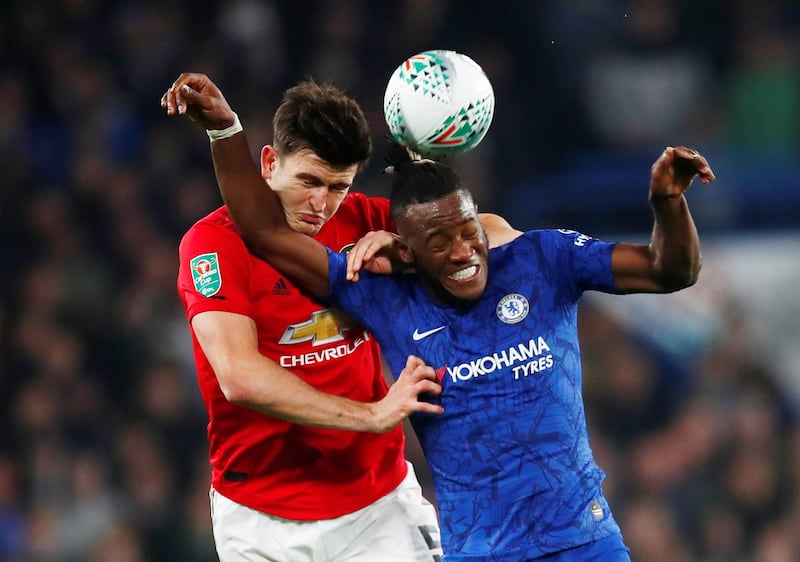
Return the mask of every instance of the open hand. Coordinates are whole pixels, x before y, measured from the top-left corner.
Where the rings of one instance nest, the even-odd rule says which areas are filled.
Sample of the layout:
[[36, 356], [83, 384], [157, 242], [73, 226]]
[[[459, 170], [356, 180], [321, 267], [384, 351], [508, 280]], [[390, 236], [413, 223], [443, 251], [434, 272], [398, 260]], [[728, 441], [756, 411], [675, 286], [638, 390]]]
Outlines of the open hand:
[[395, 235], [389, 232], [381, 230], [370, 232], [360, 239], [347, 254], [346, 280], [357, 282], [359, 278], [359, 271], [363, 268], [373, 273], [384, 274], [392, 273], [392, 260], [386, 253], [394, 247]]
[[419, 395], [428, 393], [438, 397], [443, 390], [438, 382], [433, 368], [427, 365], [418, 357], [410, 355], [405, 367], [390, 388], [386, 396], [380, 401], [376, 403], [375, 420], [376, 424], [375, 431], [384, 432], [391, 430], [413, 413], [420, 412], [439, 414], [444, 411], [441, 405], [419, 400]]

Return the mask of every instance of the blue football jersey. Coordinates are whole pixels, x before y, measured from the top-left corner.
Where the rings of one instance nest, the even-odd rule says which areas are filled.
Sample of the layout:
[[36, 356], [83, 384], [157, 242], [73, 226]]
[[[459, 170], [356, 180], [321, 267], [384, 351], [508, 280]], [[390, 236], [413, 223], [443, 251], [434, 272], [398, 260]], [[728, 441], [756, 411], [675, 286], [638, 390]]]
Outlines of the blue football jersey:
[[595, 463], [590, 447], [582, 396], [581, 363], [577, 329], [577, 304], [584, 290], [614, 291], [611, 264], [612, 245], [573, 231], [537, 229], [489, 252], [488, 284], [482, 297], [467, 310], [444, 306], [432, 300], [415, 274], [376, 276], [363, 272], [357, 284], [345, 281], [345, 256], [330, 252], [331, 296], [378, 339], [393, 374], [401, 371], [409, 354], [417, 355], [435, 369], [443, 388], [440, 400], [445, 410], [443, 415], [415, 414], [411, 420], [432, 471], [440, 516], [443, 547], [447, 561], [522, 560], [584, 544], [619, 531], [600, 488], [605, 475]]

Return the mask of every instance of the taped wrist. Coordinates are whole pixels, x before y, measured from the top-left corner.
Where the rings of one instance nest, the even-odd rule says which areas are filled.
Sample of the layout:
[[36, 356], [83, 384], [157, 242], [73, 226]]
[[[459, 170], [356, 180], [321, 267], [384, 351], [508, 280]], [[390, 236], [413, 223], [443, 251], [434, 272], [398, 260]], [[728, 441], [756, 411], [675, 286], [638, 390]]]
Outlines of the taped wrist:
[[223, 129], [206, 129], [206, 132], [211, 142], [228, 138], [244, 130], [240, 120], [238, 114], [234, 113], [234, 121], [232, 125]]

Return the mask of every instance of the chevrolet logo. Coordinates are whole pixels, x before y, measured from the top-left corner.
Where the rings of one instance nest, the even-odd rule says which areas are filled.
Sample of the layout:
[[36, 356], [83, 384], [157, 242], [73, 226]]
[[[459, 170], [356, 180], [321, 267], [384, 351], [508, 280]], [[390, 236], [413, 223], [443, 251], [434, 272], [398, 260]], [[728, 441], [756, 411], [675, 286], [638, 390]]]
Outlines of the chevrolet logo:
[[279, 344], [295, 344], [311, 340], [315, 346], [343, 340], [345, 331], [356, 327], [355, 322], [341, 310], [334, 308], [314, 312], [308, 321], [292, 325], [287, 328], [280, 340]]

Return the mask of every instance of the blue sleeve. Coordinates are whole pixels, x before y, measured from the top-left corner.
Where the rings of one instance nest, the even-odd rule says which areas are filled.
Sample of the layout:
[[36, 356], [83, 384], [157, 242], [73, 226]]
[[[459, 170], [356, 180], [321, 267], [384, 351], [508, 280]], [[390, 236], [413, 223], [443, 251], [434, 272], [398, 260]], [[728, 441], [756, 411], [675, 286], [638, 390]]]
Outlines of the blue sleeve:
[[338, 306], [368, 330], [373, 331], [374, 326], [381, 323], [381, 307], [372, 306], [378, 299], [377, 294], [381, 291], [380, 282], [376, 282], [376, 277], [384, 277], [375, 275], [367, 271], [361, 271], [358, 283], [346, 280], [346, 254], [337, 253], [328, 248], [329, 270], [329, 293], [321, 298]]
[[577, 291], [594, 290], [611, 293], [616, 292], [612, 273], [611, 256], [616, 243], [608, 243], [575, 231], [562, 229], [548, 231], [550, 237], [557, 250], [568, 278], [573, 280]]
[[333, 298], [335, 301], [335, 295], [340, 284], [346, 282], [346, 254], [337, 253], [328, 248], [327, 248], [329, 267], [329, 293], [325, 295], [320, 296], [327, 299]]

